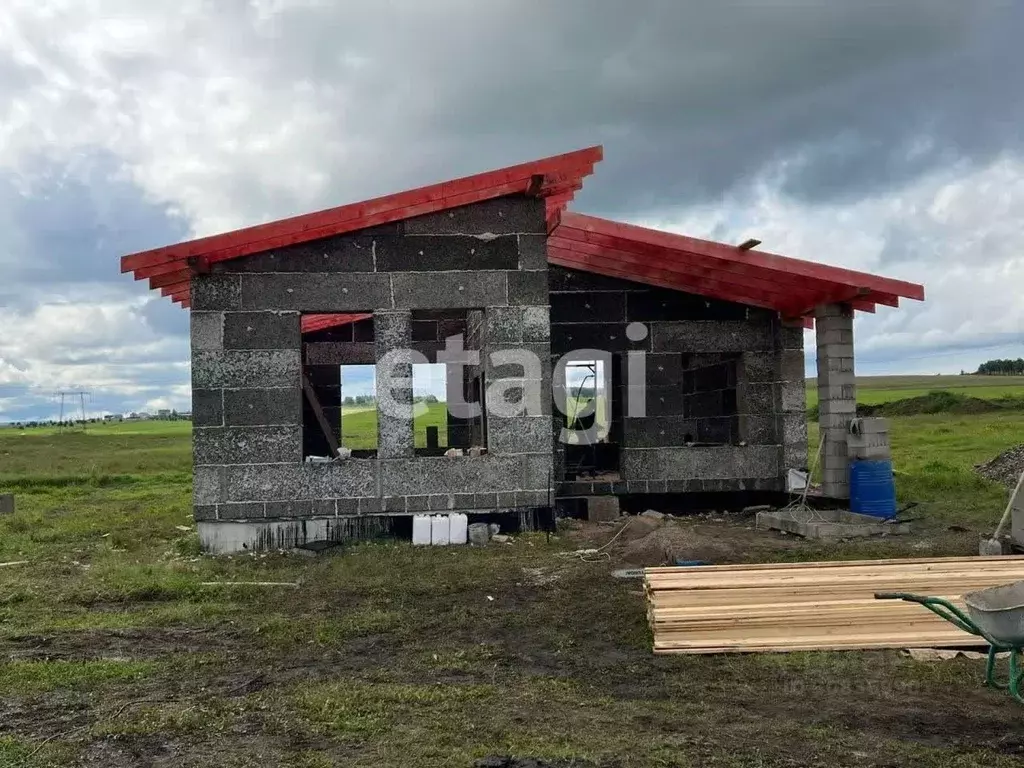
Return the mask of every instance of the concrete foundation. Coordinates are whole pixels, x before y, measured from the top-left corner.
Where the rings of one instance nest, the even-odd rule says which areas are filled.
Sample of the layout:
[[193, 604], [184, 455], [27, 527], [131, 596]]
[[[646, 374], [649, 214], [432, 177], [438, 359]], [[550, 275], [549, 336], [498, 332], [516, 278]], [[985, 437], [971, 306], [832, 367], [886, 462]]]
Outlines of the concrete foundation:
[[833, 539], [867, 537], [881, 535], [898, 535], [911, 533], [909, 524], [891, 523], [881, 523], [878, 518], [842, 510], [821, 510], [796, 512], [784, 509], [759, 512], [756, 517], [756, 527], [760, 529], [771, 529], [783, 531], [811, 539]]

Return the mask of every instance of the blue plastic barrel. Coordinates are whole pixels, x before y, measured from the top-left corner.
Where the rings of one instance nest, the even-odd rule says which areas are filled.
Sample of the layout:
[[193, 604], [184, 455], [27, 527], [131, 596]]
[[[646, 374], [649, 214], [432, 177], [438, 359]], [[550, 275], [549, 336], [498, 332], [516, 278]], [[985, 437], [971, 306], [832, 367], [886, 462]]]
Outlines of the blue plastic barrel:
[[854, 460], [850, 466], [850, 508], [852, 512], [885, 518], [893, 517], [896, 513], [896, 499], [892, 463], [891, 459], [883, 460]]

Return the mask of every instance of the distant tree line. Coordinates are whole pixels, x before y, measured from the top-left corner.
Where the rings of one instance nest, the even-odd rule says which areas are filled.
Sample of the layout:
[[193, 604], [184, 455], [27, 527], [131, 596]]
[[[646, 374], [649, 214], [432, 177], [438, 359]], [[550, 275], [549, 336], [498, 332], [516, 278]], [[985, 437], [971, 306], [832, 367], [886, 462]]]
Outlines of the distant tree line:
[[1024, 358], [1019, 358], [1015, 359], [1000, 359], [990, 360], [980, 365], [976, 373], [982, 375], [1024, 375]]

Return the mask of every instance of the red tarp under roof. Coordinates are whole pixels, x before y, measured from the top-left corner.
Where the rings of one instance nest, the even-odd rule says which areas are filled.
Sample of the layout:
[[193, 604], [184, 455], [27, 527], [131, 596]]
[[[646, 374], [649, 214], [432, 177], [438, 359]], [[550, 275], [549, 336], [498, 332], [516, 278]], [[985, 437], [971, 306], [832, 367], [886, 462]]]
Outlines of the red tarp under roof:
[[[526, 194], [545, 198], [549, 228], [548, 261], [561, 266], [778, 311], [788, 319], [808, 318], [819, 303], [847, 302], [861, 311], [874, 312], [876, 304], [897, 307], [901, 298], [924, 300], [924, 290], [921, 285], [850, 270], [564, 211], [565, 207], [602, 157], [602, 147], [595, 147], [370, 200], [122, 257], [120, 270], [149, 281], [150, 287], [188, 308], [190, 271], [208, 269], [210, 264], [509, 195]], [[306, 333], [366, 319], [367, 314], [305, 315], [302, 327]]]

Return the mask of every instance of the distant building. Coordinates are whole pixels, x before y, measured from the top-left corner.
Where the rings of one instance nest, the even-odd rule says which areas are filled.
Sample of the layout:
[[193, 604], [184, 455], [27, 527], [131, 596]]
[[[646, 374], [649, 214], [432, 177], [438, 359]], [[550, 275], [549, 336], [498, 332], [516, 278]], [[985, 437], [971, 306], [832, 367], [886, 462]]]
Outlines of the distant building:
[[170, 409], [159, 409], [157, 412], [156, 418], [164, 420], [168, 420], [172, 417], [172, 413]]
[[103, 421], [108, 423], [113, 422], [120, 422], [124, 421], [124, 416], [121, 414], [108, 414], [103, 417]]

